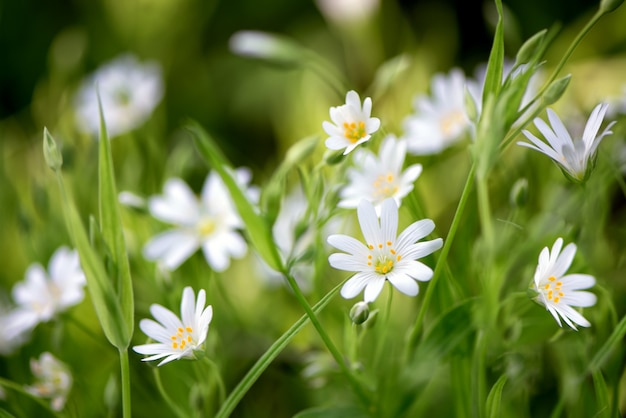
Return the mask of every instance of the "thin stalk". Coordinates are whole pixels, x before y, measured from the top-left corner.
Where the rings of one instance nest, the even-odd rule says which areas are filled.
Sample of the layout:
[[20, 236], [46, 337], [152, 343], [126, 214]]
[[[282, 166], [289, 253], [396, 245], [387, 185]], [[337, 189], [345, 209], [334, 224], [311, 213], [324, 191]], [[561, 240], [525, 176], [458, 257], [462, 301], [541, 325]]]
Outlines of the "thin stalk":
[[393, 296], [393, 288], [390, 284], [388, 291], [388, 295], [387, 302], [385, 309], [384, 317], [382, 322], [382, 326], [381, 335], [379, 336], [374, 359], [374, 369], [377, 369], [380, 361], [387, 335], [389, 326], [390, 314]]
[[477, 185], [478, 208], [481, 225], [486, 245], [486, 253], [491, 256], [494, 245], [495, 234], [491, 217], [488, 188], [487, 182], [487, 178], [478, 178]]
[[225, 385], [218, 367], [217, 364], [205, 356], [202, 360], [207, 363], [215, 377], [215, 381], [218, 388], [218, 399], [220, 404], [224, 402], [225, 397]]
[[[232, 413], [239, 402], [260, 376], [263, 372], [289, 343], [293, 338], [309, 321], [308, 315], [303, 315], [300, 319], [293, 324], [282, 336], [278, 338], [258, 360], [232, 391], [221, 406], [220, 410], [216, 413], [216, 418], [226, 418]], [[339, 291], [343, 283], [341, 283], [324, 296], [312, 309], [315, 314], [319, 313], [332, 299]]]
[[474, 359], [472, 363], [472, 384], [473, 412], [473, 416], [477, 418], [484, 417], [485, 403], [487, 397], [486, 384], [486, 370], [485, 365], [486, 361], [487, 337], [483, 330], [477, 333]]
[[66, 416], [54, 410], [50, 407], [49, 403], [42, 398], [33, 394], [28, 391], [21, 385], [7, 379], [0, 377], [0, 386], [10, 389], [23, 395], [29, 398], [34, 401], [42, 407], [52, 415], [52, 416], [60, 418]]
[[128, 352], [127, 348], [119, 350], [120, 356], [121, 373], [122, 393], [122, 398], [123, 418], [132, 418], [131, 405], [131, 395], [130, 380], [129, 359]]
[[369, 409], [370, 405], [370, 400], [365, 390], [360, 383], [354, 376], [346, 364], [342, 355], [336, 347], [322, 326], [303, 294], [295, 279], [285, 270], [283, 273], [293, 291], [296, 298], [305, 311], [311, 322], [322, 339], [327, 348], [339, 366], [353, 390], [363, 404]]
[[434, 271], [433, 276], [424, 296], [417, 318], [409, 336], [406, 347], [405, 358], [409, 358], [410, 354], [413, 350], [421, 333], [423, 321], [426, 311], [432, 298], [437, 281], [440, 276], [443, 269], [447, 264], [446, 260], [458, 229], [463, 214], [474, 182], [476, 165], [477, 164], [473, 163], [470, 170], [449, 231], [444, 243], [442, 250]]
[[160, 375], [160, 371], [158, 367], [153, 367], [153, 373], [154, 377], [157, 388], [161, 396], [165, 401], [168, 406], [174, 414], [179, 418], [187, 418], [188, 414], [179, 407], [169, 396], [163, 385]]

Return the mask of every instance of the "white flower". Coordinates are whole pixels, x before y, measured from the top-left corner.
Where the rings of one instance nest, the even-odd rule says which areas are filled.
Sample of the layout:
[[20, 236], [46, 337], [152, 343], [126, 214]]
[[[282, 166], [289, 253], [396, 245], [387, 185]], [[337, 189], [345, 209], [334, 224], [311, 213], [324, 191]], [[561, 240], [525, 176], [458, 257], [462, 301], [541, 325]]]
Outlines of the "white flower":
[[344, 298], [353, 298], [365, 288], [364, 302], [373, 302], [380, 293], [386, 280], [402, 293], [411, 296], [416, 296], [419, 290], [416, 281], [429, 281], [434, 273], [430, 268], [417, 260], [441, 248], [443, 242], [441, 238], [417, 243], [417, 241], [431, 233], [435, 226], [432, 220], [426, 219], [413, 223], [397, 237], [398, 217], [398, 208], [394, 200], [390, 198], [382, 202], [380, 225], [373, 204], [365, 200], [360, 203], [357, 210], [360, 225], [366, 244], [346, 235], [330, 235], [327, 242], [338, 249], [347, 253], [336, 253], [329, 256], [330, 266], [341, 270], [358, 272], [342, 287], [341, 294]]
[[[547, 111], [551, 127], [538, 117], [534, 119], [535, 125], [547, 140], [548, 145], [529, 132], [524, 129], [523, 134], [533, 143], [519, 142], [517, 144], [540, 152], [551, 158], [561, 166], [564, 173], [575, 181], [585, 181], [590, 174], [597, 147], [604, 136], [612, 134], [611, 128], [615, 122], [611, 122], [599, 136], [597, 134], [609, 104], [601, 104], [594, 108], [587, 122], [581, 138], [574, 141], [556, 113], [549, 109]], [[592, 160], [591, 165], [588, 163]]]
[[196, 359], [195, 351], [202, 350], [207, 335], [213, 312], [210, 305], [205, 308], [206, 293], [204, 289], [199, 290], [196, 302], [193, 288], [185, 287], [183, 291], [181, 306], [181, 319], [168, 309], [158, 304], [151, 305], [150, 312], [158, 322], [150, 319], [142, 319], [139, 324], [142, 331], [149, 337], [157, 342], [132, 347], [139, 354], [150, 355], [142, 361], [150, 361], [165, 358], [157, 365], [160, 366], [171, 361], [183, 358]]
[[363, 102], [362, 107], [359, 95], [354, 91], [349, 91], [346, 96], [346, 104], [341, 106], [330, 108], [330, 116], [333, 123], [326, 121], [323, 122], [323, 127], [325, 131], [330, 137], [326, 139], [325, 146], [332, 150], [340, 150], [345, 148], [344, 155], [348, 154], [360, 144], [369, 140], [372, 134], [378, 130], [380, 126], [380, 119], [370, 117], [372, 105], [371, 97], [366, 98]]
[[[242, 258], [248, 249], [246, 243], [237, 230], [244, 225], [236, 210], [226, 187], [218, 174], [212, 172], [207, 176], [199, 200], [194, 194], [187, 184], [182, 180], [177, 178], [170, 179], [164, 184], [164, 195], [150, 197], [148, 204], [149, 210], [154, 217], [165, 222], [175, 225], [175, 229], [168, 230], [152, 238], [144, 247], [144, 255], [147, 259], [160, 262], [166, 269], [175, 270], [179, 266], [201, 247], [207, 261], [214, 270], [220, 272], [226, 270], [230, 265], [230, 258]], [[250, 178], [250, 173], [244, 169], [238, 169], [235, 174], [239, 184], [245, 188]]]
[[595, 305], [597, 299], [593, 293], [579, 290], [592, 287], [595, 283], [595, 277], [585, 274], [573, 274], [565, 275], [572, 262], [577, 249], [575, 244], [571, 243], [566, 246], [561, 254], [563, 242], [561, 237], [555, 241], [551, 253], [547, 246], [540, 252], [537, 268], [534, 275], [533, 289], [538, 293], [536, 300], [550, 312], [560, 326], [562, 326], [559, 316], [572, 328], [576, 330], [576, 325], [587, 327], [591, 325], [581, 314], [571, 307], [587, 307]]
[[379, 7], [380, 0], [316, 0], [316, 3], [319, 9], [325, 17], [339, 25], [361, 22], [373, 15]]
[[31, 386], [27, 386], [25, 389], [32, 394], [39, 397], [51, 399], [51, 406], [53, 410], [58, 411], [62, 410], [64, 406], [72, 385], [72, 377], [67, 366], [47, 351], [41, 354], [39, 359], [31, 359], [30, 364], [32, 372], [36, 379], [36, 383]]
[[353, 158], [357, 166], [348, 170], [347, 175], [349, 179], [349, 184], [340, 190], [341, 201], [337, 205], [344, 208], [356, 208], [361, 200], [365, 199], [373, 203], [379, 215], [382, 202], [387, 198], [392, 197], [400, 207], [403, 197], [413, 190], [413, 184], [421, 173], [422, 167], [419, 163], [409, 167], [402, 173], [402, 169], [406, 154], [406, 141], [397, 139], [392, 135], [388, 135], [381, 145], [378, 156], [368, 150], [362, 150]]
[[471, 125], [467, 116], [465, 106], [465, 77], [462, 71], [458, 69], [452, 69], [448, 75], [437, 74], [432, 78], [431, 89], [432, 98], [425, 95], [420, 95], [415, 98], [414, 103], [415, 112], [404, 120], [405, 137], [407, 141], [409, 152], [415, 155], [437, 154], [458, 141]]
[[8, 316], [6, 334], [10, 336], [18, 336], [33, 329], [38, 323], [50, 321], [56, 314], [65, 310], [69, 307], [80, 303], [84, 297], [84, 287], [86, 280], [80, 265], [78, 253], [65, 247], [59, 247], [52, 256], [49, 262], [48, 272], [38, 263], [31, 264], [26, 272], [24, 281], [16, 283], [12, 291], [13, 298], [17, 306]]
[[91, 134], [98, 134], [100, 122], [97, 95], [97, 91], [99, 92], [109, 136], [114, 137], [134, 129], [142, 125], [149, 117], [162, 98], [164, 89], [160, 64], [153, 62], [140, 63], [133, 55], [126, 54], [104, 65], [84, 81], [76, 97], [75, 103], [78, 127], [81, 131]]

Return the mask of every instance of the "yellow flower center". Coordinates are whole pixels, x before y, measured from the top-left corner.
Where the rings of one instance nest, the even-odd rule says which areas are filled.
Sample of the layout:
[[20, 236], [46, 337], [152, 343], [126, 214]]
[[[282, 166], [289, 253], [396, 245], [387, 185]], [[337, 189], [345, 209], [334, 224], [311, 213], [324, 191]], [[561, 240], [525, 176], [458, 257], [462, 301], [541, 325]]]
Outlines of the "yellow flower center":
[[548, 283], [545, 284], [541, 290], [547, 299], [548, 300], [556, 304], [565, 295], [562, 291], [562, 282], [557, 280], [554, 276], [548, 277]]
[[200, 235], [204, 236], [205, 237], [213, 233], [216, 225], [212, 218], [205, 218], [199, 223], [198, 228]]
[[367, 265], [369, 266], [373, 266], [375, 271], [380, 274], [386, 274], [392, 271], [396, 262], [401, 261], [401, 255], [398, 255], [396, 251], [392, 247], [392, 241], [388, 241], [384, 244], [380, 243], [375, 246], [369, 243], [368, 248], [372, 251], [367, 257], [368, 258]]
[[456, 110], [449, 113], [443, 117], [440, 121], [440, 128], [444, 135], [451, 135], [455, 132], [456, 127], [464, 122], [464, 114], [461, 110]]
[[399, 188], [395, 183], [395, 177], [392, 173], [388, 173], [385, 175], [379, 175], [373, 183], [374, 191], [374, 197], [377, 199], [383, 200], [386, 198], [394, 196], [398, 192]]
[[361, 121], [357, 122], [359, 123], [353, 122], [350, 123], [346, 122], [343, 123], [344, 131], [344, 135], [350, 142], [355, 143], [359, 141], [359, 140], [367, 135], [365, 128], [365, 123]]
[[170, 337], [172, 341], [172, 346], [171, 344], [172, 349], [176, 349], [181, 351], [185, 350], [188, 345], [193, 343], [192, 332], [193, 332], [192, 327], [188, 326], [184, 328], [178, 328], [176, 333]]

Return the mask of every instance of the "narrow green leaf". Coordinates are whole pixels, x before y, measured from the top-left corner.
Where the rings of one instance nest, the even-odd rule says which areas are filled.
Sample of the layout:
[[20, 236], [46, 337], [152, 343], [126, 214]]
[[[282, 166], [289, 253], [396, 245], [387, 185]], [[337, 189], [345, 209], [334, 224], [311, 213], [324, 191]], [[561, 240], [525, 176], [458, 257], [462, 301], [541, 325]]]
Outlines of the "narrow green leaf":
[[599, 370], [605, 363], [614, 350], [619, 347], [623, 347], [623, 339], [626, 334], [626, 316], [624, 316], [615, 328], [612, 333], [603, 345], [597, 352], [589, 364], [588, 371], [593, 373]]
[[489, 393], [486, 403], [486, 416], [492, 418], [500, 418], [500, 410], [501, 400], [503, 388], [507, 380], [507, 376], [503, 373], [493, 386]]
[[[282, 351], [302, 328], [310, 322], [309, 317], [305, 314], [297, 321], [282, 335], [278, 338], [258, 360], [232, 391], [223, 403], [215, 416], [217, 418], [225, 418], [229, 416], [243, 397], [265, 370]], [[344, 284], [345, 281], [334, 288], [328, 293], [316, 304], [311, 308], [316, 315], [334, 298]]]
[[[76, 209], [73, 199], [67, 193], [64, 184], [61, 171], [55, 171], [62, 197], [63, 211], [67, 229], [73, 244], [79, 254], [81, 266], [85, 274], [88, 289], [98, 318], [105, 335], [110, 342], [119, 349], [126, 349], [131, 339], [124, 321], [122, 310], [111, 282], [107, 276], [104, 265], [90, 244], [88, 236]], [[45, 131], [43, 140], [54, 143], [54, 139]]]
[[607, 387], [606, 382], [603, 375], [601, 371], [597, 371], [592, 374], [596, 396], [597, 404], [597, 411], [593, 418], [608, 418], [612, 417], [610, 403], [609, 391]]
[[111, 282], [107, 275], [103, 264], [91, 246], [86, 231], [76, 210], [74, 203], [69, 199], [64, 199], [64, 212], [68, 229], [73, 243], [79, 254], [81, 265], [86, 277], [87, 285], [96, 313], [106, 337], [114, 346], [120, 349], [126, 349], [130, 340], [121, 307]]
[[113, 277], [116, 285], [114, 289], [118, 295], [126, 328], [126, 334], [130, 336], [133, 334], [134, 322], [134, 303], [132, 282], [119, 208], [110, 143], [106, 127], [101, 101], [98, 92], [98, 98], [100, 121], [99, 170], [99, 195], [100, 227], [103, 238], [110, 251], [113, 258], [112, 262], [115, 267]]
[[361, 409], [353, 406], [331, 406], [329, 407], [318, 407], [305, 410], [298, 413], [292, 418], [367, 418], [371, 416]]
[[495, 2], [499, 17], [494, 36], [493, 44], [488, 62], [483, 93], [483, 105], [486, 103], [487, 99], [490, 95], [498, 95], [502, 80], [504, 56], [504, 40], [503, 19], [502, 0], [495, 0]]
[[186, 128], [191, 132], [198, 149], [209, 165], [218, 172], [229, 191], [231, 196], [246, 227], [245, 232], [252, 244], [267, 264], [273, 269], [277, 271], [282, 271], [282, 263], [271, 234], [271, 231], [265, 219], [260, 216], [239, 187], [232, 175], [234, 171], [226, 158], [210, 136], [199, 124], [192, 122]]

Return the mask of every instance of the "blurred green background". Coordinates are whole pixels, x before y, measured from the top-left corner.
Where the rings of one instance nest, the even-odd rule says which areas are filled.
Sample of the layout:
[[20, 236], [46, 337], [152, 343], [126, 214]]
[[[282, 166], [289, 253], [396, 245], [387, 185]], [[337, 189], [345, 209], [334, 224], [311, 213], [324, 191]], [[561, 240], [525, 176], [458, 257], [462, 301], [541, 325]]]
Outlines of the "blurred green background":
[[[270, 1], [132, 0], [19, 1], [3, 0], [0, 4], [0, 266], [0, 291], [6, 300], [14, 283], [22, 279], [28, 264], [39, 260], [43, 265], [58, 246], [69, 243], [59, 205], [56, 185], [41, 156], [41, 136], [45, 125], [62, 145], [67, 178], [83, 215], [96, 212], [96, 141], [75, 129], [73, 98], [82, 79], [102, 64], [126, 52], [162, 63], [166, 94], [146, 125], [113, 141], [113, 150], [119, 190], [129, 190], [144, 196], [160, 192], [164, 179], [174, 175], [185, 178], [198, 191], [208, 171], [181, 127], [189, 117], [198, 121], [218, 139], [234, 166], [251, 166], [256, 184], [263, 184], [291, 144], [312, 134], [322, 134], [321, 122], [328, 119], [328, 107], [341, 104], [348, 88], [374, 98], [373, 115], [381, 118], [388, 132], [400, 133], [401, 120], [410, 112], [413, 95], [427, 91], [432, 74], [459, 66], [471, 77], [477, 64], [487, 61], [495, 15], [492, 2], [455, 1], [381, 1], [376, 13], [360, 22], [337, 22], [322, 13], [314, 1], [274, 0]], [[587, 111], [600, 99], [621, 95], [626, 76], [626, 7], [604, 18], [578, 48], [566, 70], [575, 73], [566, 99]], [[240, 311], [245, 326], [228, 330], [219, 326], [237, 324], [237, 317], [215, 318], [222, 339], [212, 344], [230, 350], [222, 364], [231, 367], [226, 382], [230, 388], [264, 348], [302, 313], [287, 292], [273, 294], [273, 302], [245, 294]], [[0, 360], [0, 374], [20, 377], [22, 382], [30, 381], [26, 361], [67, 332], [89, 353], [98, 353], [98, 358], [76, 355], [71, 366], [79, 373], [75, 385], [89, 413], [98, 416], [106, 382], [117, 366], [115, 353], [102, 338], [92, 338], [70, 325], [52, 324], [37, 330], [34, 341], [13, 357]], [[562, 31], [547, 54], [547, 68], [554, 66], [573, 37], [597, 8], [596, 1], [507, 1], [506, 48], [510, 57], [533, 33], [559, 23]], [[234, 32], [249, 29], [283, 34], [325, 58], [345, 79], [345, 91], [337, 92], [307, 68], [273, 65], [233, 55], [227, 44]], [[162, 289], [172, 290], [167, 283], [154, 288], [155, 267], [141, 259], [142, 240], [159, 229], [146, 215], [124, 212], [125, 220], [135, 231], [127, 235], [137, 294], [137, 319], [147, 316], [149, 303], [177, 304], [175, 293], [163, 297]], [[288, 416], [311, 403], [288, 353], [266, 373], [250, 398], [268, 403], [277, 416]], [[449, 171], [445, 164], [424, 175], [425, 187], [439, 188], [440, 194], [427, 204], [435, 211], [428, 216], [442, 218], [445, 232], [465, 174], [464, 170]], [[148, 406], [155, 395], [150, 373], [133, 357], [133, 401]], [[404, 53], [409, 65], [386, 86], [374, 83], [381, 65]], [[174, 275], [197, 287], [201, 286], [202, 256], [197, 256]], [[84, 302], [71, 314], [97, 327], [90, 304]], [[232, 286], [247, 287], [245, 266], [229, 271]], [[257, 312], [270, 312], [276, 300], [288, 307], [279, 318], [256, 318]], [[625, 204], [622, 196], [612, 202], [613, 219], [624, 221]], [[341, 318], [351, 303], [342, 300], [327, 316]], [[462, 234], [468, 247], [477, 228], [473, 223]], [[452, 166], [466, 167], [460, 153], [449, 155]], [[239, 416], [255, 416], [253, 402], [239, 410]], [[506, 189], [516, 177], [495, 186], [506, 202]], [[540, 248], [525, 248], [533, 264]], [[317, 340], [311, 330], [298, 341]], [[191, 374], [191, 364], [181, 362], [180, 369]], [[152, 416], [148, 409], [137, 409], [137, 416]], [[546, 160], [537, 166], [557, 172]], [[624, 295], [624, 283], [615, 283], [618, 294]], [[608, 264], [604, 255], [598, 263], [601, 269]], [[80, 350], [64, 347], [66, 355]], [[282, 393], [281, 400], [272, 398], [272, 393]], [[175, 383], [184, 373], [170, 377]], [[178, 387], [179, 397], [188, 396]], [[552, 389], [553, 381], [542, 382]]]

